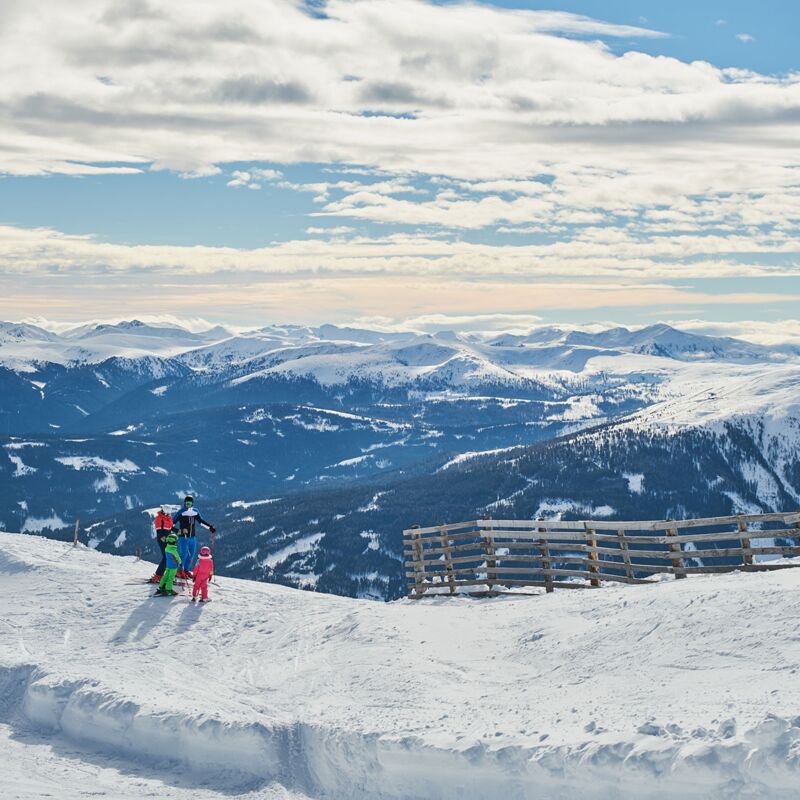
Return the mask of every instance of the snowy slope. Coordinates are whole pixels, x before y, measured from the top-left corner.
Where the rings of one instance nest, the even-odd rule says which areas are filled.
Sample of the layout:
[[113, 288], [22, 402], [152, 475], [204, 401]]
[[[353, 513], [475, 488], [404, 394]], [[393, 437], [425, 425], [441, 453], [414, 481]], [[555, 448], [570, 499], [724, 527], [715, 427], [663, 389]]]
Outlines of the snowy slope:
[[736, 418], [758, 416], [781, 420], [791, 417], [800, 417], [800, 365], [771, 365], [767, 367], [705, 366], [702, 370], [689, 368], [675, 373], [670, 382], [669, 398], [636, 414], [635, 419], [645, 421], [648, 425], [674, 426], [702, 424], [709, 425]]
[[[148, 597], [149, 587], [124, 582], [149, 573], [149, 565], [33, 537], [0, 534], [0, 756], [15, 797], [73, 796], [100, 770], [95, 796], [141, 796], [159, 779], [166, 785], [157, 796], [177, 797], [197, 786], [200, 797], [247, 796], [313, 798], [482, 800], [486, 798], [794, 798], [800, 771], [800, 571], [694, 578], [629, 587], [485, 601], [443, 600], [378, 604], [222, 578], [208, 607]], [[50, 763], [58, 771], [60, 787], [54, 790]], [[30, 771], [33, 758], [43, 774]]]

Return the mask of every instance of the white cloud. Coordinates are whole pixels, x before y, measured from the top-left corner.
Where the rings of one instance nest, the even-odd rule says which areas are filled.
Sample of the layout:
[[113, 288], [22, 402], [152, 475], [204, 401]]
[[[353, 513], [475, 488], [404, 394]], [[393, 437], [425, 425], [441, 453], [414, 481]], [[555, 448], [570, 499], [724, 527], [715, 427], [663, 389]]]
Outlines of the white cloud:
[[499, 313], [451, 314], [433, 313], [407, 318], [395, 326], [399, 329], [432, 332], [448, 330], [454, 330], [464, 332], [502, 331], [511, 333], [528, 331], [540, 324], [542, 320], [540, 316], [532, 314], [507, 314]]
[[307, 227], [305, 232], [310, 235], [315, 236], [342, 236], [354, 232], [354, 228], [348, 226], [324, 227], [313, 227]]
[[715, 336], [729, 336], [769, 346], [783, 344], [789, 344], [800, 345], [800, 320], [794, 319], [787, 319], [770, 321], [756, 320], [744, 320], [728, 322], [700, 320], [696, 319], [684, 319], [673, 323], [684, 330]]
[[[414, 0], [330, 0], [322, 20], [291, 0], [229, 0], [223, 14], [213, 0], [173, 0], [165, 11], [143, 21], [120, 6], [110, 15], [106, 0], [82, 0], [76, 5], [29, 0], [0, 31], [1, 104], [0, 168], [18, 174], [77, 170], [92, 162], [150, 162], [191, 176], [226, 162], [347, 162], [395, 173], [400, 171], [498, 179], [594, 165], [665, 174], [690, 151], [702, 123], [715, 160], [727, 155], [732, 127], [747, 126], [752, 148], [763, 148], [783, 126], [780, 116], [798, 102], [796, 81], [750, 81], [745, 85], [709, 64], [648, 55], [631, 50], [618, 57], [599, 42], [571, 39], [557, 34], [638, 37], [662, 35], [637, 27], [616, 25], [564, 12], [510, 10], [469, 4], [434, 5]], [[696, 164], [708, 163], [708, 151], [689, 157]]]
[[489, 276], [511, 279], [560, 276], [622, 278], [627, 280], [799, 276], [797, 241], [789, 234], [758, 235], [747, 237], [688, 234], [684, 235], [637, 237], [625, 228], [585, 227], [579, 233], [536, 244], [486, 244], [418, 234], [390, 234], [380, 238], [356, 236], [285, 241], [254, 249], [226, 247], [116, 244], [45, 228], [27, 229], [0, 225], [0, 276], [37, 275], [54, 282], [59, 275], [74, 280], [79, 274], [102, 277], [130, 273], [132, 279], [140, 279], [143, 272], [167, 276], [242, 273], [279, 276], [310, 274], [340, 275], [435, 276], [448, 279], [455, 275], [477, 280]]
[[740, 33], [736, 34], [735, 38], [741, 42], [748, 43], [754, 41], [754, 37], [747, 33]]
[[[240, 271], [264, 276], [337, 275], [544, 277], [671, 278], [797, 274], [800, 201], [796, 120], [800, 102], [800, 73], [777, 77], [628, 50], [619, 56], [597, 37], [659, 37], [660, 33], [560, 12], [511, 10], [469, 3], [435, 4], [414, 0], [329, 0], [323, 18], [292, 0], [227, 0], [173, 0], [146, 18], [130, 13], [131, 5], [97, 0], [64, 3], [30, 0], [16, 4], [0, 28], [0, 169], [15, 174], [138, 172], [148, 168], [174, 170], [186, 178], [226, 174], [229, 187], [310, 193], [317, 208], [307, 234], [323, 239], [286, 242], [259, 249], [119, 245], [51, 230], [0, 229], [0, 274], [103, 275], [113, 272], [210, 275]], [[241, 164], [328, 164], [331, 180], [289, 180], [282, 169]], [[458, 236], [483, 229], [541, 238], [513, 246], [459, 241]], [[359, 237], [350, 229], [355, 221], [420, 228], [425, 235]]]
[[215, 176], [221, 174], [222, 170], [217, 165], [204, 165], [189, 171], [179, 173], [181, 178], [189, 180]]
[[253, 181], [251, 173], [247, 171], [236, 170], [231, 173], [231, 180], [227, 181], [227, 186], [234, 188], [239, 188], [260, 189], [260, 184]]

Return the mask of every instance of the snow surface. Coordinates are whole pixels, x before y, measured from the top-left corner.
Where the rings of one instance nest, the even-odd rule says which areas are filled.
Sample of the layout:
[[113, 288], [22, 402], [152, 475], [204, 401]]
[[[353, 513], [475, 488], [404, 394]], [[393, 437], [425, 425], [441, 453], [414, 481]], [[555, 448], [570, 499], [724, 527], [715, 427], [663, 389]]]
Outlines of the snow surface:
[[438, 599], [381, 604], [223, 578], [211, 590], [212, 604], [198, 608], [182, 597], [167, 600], [148, 597], [152, 587], [125, 583], [149, 575], [153, 565], [31, 536], [0, 534], [0, 750], [4, 797], [213, 797], [423, 800], [670, 798], [796, 799], [800, 765], [800, 570], [710, 576], [530, 597], [512, 596], [492, 600]]

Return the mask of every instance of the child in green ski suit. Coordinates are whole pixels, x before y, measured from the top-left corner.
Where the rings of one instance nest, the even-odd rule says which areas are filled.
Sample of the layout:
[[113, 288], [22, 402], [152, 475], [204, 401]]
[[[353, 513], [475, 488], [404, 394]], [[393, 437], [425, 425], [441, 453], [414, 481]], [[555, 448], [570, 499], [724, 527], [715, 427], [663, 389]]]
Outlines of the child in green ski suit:
[[177, 571], [181, 564], [181, 560], [177, 545], [177, 536], [174, 534], [169, 534], [166, 538], [165, 554], [166, 562], [165, 569], [157, 590], [154, 596], [171, 596], [177, 594], [173, 589], [173, 584]]

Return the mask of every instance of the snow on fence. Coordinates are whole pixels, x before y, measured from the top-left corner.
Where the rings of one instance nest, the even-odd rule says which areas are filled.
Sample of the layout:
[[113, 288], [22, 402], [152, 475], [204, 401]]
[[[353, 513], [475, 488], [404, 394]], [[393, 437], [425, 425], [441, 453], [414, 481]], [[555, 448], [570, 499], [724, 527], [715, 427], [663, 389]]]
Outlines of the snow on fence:
[[598, 588], [603, 582], [648, 583], [648, 577], [661, 573], [684, 579], [687, 575], [776, 569], [800, 566], [800, 561], [788, 562], [779, 559], [800, 557], [800, 511], [679, 520], [634, 521], [495, 520], [491, 518], [429, 527], [416, 526], [404, 531], [404, 550], [410, 598], [419, 598], [426, 594], [456, 594], [462, 592], [497, 592], [496, 587], [540, 587], [551, 593], [555, 588]]

